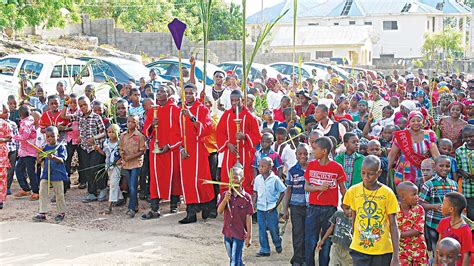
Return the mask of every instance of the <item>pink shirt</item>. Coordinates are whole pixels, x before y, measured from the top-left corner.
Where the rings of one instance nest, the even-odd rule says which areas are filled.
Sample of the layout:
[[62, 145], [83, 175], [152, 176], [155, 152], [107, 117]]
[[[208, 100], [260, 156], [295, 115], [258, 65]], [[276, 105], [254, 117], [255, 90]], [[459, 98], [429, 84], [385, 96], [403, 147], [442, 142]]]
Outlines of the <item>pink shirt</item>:
[[30, 144], [28, 142], [35, 144], [36, 142], [36, 127], [34, 124], [34, 119], [32, 116], [28, 116], [20, 121], [19, 131], [19, 135], [13, 136], [13, 140], [18, 140], [20, 146], [18, 152], [18, 157], [25, 157], [29, 156], [36, 157], [37, 153], [36, 149]]
[[[67, 142], [72, 142], [72, 145], [76, 145], [80, 143], [79, 134], [79, 130], [78, 121], [72, 121], [71, 123], [72, 129], [71, 131], [67, 131]], [[68, 108], [67, 110], [67, 114], [74, 114], [79, 115], [80, 112], [78, 108], [74, 111]]]

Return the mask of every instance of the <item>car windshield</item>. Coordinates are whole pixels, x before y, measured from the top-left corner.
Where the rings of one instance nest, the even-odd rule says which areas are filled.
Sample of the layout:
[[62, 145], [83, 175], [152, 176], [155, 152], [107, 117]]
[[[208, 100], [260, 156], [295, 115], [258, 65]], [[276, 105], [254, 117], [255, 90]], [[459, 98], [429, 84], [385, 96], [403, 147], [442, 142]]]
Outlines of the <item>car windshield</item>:
[[141, 77], [143, 77], [147, 78], [149, 74], [149, 69], [144, 66], [138, 63], [128, 63], [126, 64], [119, 64], [118, 66], [123, 70], [134, 78], [137, 79]]

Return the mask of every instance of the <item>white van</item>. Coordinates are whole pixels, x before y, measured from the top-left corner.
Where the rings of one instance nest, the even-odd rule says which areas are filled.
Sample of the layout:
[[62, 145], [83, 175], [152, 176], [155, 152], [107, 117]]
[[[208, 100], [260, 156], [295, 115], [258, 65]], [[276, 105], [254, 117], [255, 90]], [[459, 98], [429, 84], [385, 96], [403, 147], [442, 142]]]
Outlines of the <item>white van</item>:
[[[96, 93], [97, 98], [104, 101], [109, 98], [109, 87], [94, 82], [91, 66], [87, 65], [87, 62], [71, 58], [67, 58], [50, 54], [19, 54], [17, 55], [12, 55], [0, 58], [0, 103], [6, 103], [8, 96], [12, 94], [18, 96], [20, 77], [25, 76], [28, 80], [29, 86], [37, 82], [42, 82], [47, 96], [48, 95], [56, 94], [56, 85], [58, 81], [62, 80], [67, 83], [66, 93], [74, 92], [80, 95], [84, 94], [85, 85], [94, 84], [97, 90]], [[82, 70], [82, 86], [76, 85], [72, 88], [74, 81], [73, 77], [78, 75]]]

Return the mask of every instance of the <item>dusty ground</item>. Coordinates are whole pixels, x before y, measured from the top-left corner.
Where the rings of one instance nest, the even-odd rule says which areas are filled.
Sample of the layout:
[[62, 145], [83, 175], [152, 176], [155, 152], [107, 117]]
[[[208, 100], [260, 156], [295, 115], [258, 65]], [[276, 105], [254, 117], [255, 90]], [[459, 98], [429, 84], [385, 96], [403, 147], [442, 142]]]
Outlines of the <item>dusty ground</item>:
[[[38, 209], [38, 202], [30, 202], [27, 198], [18, 199], [8, 196], [4, 209], [0, 211], [0, 265], [11, 264], [92, 264], [131, 264], [204, 265], [224, 265], [228, 263], [221, 232], [223, 221], [222, 217], [203, 221], [198, 214], [198, 222], [190, 225], [181, 225], [176, 222], [185, 216], [184, 207], [176, 214], [170, 214], [168, 205], [162, 206], [162, 217], [156, 220], [146, 221], [139, 220], [139, 214], [132, 220], [125, 215], [126, 207], [116, 207], [111, 215], [102, 215], [101, 211], [105, 208], [106, 203], [92, 203], [86, 204], [79, 202], [86, 191], [73, 187], [66, 195], [66, 203], [68, 208], [65, 220], [59, 225], [54, 223], [55, 205], [51, 204], [49, 221], [44, 223], [34, 223], [32, 217]], [[292, 254], [291, 239], [291, 225], [287, 226], [283, 241], [283, 253], [277, 255], [272, 244], [272, 257], [262, 258], [254, 257], [259, 247], [257, 225], [253, 226], [252, 247], [244, 250], [244, 260], [247, 265], [283, 265], [288, 264]], [[140, 201], [140, 214], [148, 210], [148, 206], [146, 201]], [[18, 190], [18, 186], [15, 182], [12, 188], [14, 193]]]

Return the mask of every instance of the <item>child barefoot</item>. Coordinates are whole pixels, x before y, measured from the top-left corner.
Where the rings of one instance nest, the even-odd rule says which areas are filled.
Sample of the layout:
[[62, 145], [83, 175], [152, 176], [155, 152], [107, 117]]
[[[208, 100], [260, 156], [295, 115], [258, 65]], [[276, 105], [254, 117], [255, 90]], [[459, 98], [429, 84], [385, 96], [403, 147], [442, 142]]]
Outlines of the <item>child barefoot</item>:
[[407, 181], [400, 183], [397, 187], [397, 191], [400, 201], [400, 210], [397, 214], [397, 221], [400, 233], [400, 263], [403, 265], [428, 265], [428, 257], [427, 248], [424, 236], [425, 215], [423, 207], [417, 203], [418, 197], [418, 188], [414, 183]]
[[104, 212], [104, 214], [109, 214], [112, 212], [112, 208], [113, 204], [123, 199], [120, 187], [121, 169], [120, 164], [119, 145], [119, 141], [118, 136], [120, 133], [120, 127], [116, 124], [112, 124], [107, 130], [107, 135], [108, 137], [103, 144], [103, 150], [97, 144], [95, 147], [98, 152], [106, 157], [105, 165], [109, 179], [110, 184], [109, 199], [109, 203], [107, 208]]
[[223, 192], [221, 195], [217, 210], [218, 214], [224, 213], [224, 226], [222, 232], [224, 235], [225, 246], [230, 260], [230, 265], [244, 265], [242, 259], [242, 252], [245, 240], [245, 246], [248, 247], [251, 245], [251, 240], [252, 222], [251, 217], [254, 211], [251, 196], [242, 189], [241, 185], [243, 178], [243, 170], [240, 168], [233, 168], [233, 184], [238, 185], [237, 191], [241, 194], [239, 196], [234, 190]]

